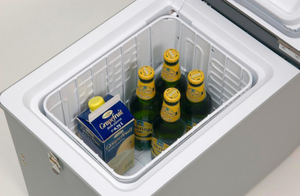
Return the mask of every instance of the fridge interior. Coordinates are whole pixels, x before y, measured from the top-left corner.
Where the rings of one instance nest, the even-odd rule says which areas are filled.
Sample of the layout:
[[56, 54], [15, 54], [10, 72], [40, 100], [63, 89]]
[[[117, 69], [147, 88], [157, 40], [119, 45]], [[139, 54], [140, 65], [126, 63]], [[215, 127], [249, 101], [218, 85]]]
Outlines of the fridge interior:
[[[83, 70], [71, 78], [66, 82], [47, 95], [43, 104], [46, 116], [76, 143], [98, 163], [111, 175], [116, 179], [122, 182], [132, 182], [137, 180], [170, 153], [184, 142], [185, 142], [197, 132], [201, 132], [201, 128], [252, 87], [255, 85], [255, 76], [250, 70], [239, 63], [236, 59], [226, 52], [219, 48], [217, 44], [208, 39], [178, 17], [170, 15], [160, 17], [111, 50], [91, 64], [84, 65]], [[87, 103], [90, 98], [97, 95], [104, 96], [108, 93], [114, 95], [119, 94], [123, 102], [127, 105], [132, 92], [136, 87], [138, 78], [137, 71], [142, 65], [150, 65], [155, 69], [155, 73], [158, 73], [162, 67], [163, 57], [163, 52], [169, 48], [176, 48], [180, 53], [180, 62], [182, 74], [186, 74], [193, 69], [201, 69], [205, 74], [205, 88], [212, 97], [214, 110], [209, 116], [202, 121], [190, 131], [179, 139], [156, 158], [151, 160], [150, 151], [141, 151], [135, 150], [135, 162], [134, 167], [129, 170], [122, 176], [117, 174], [95, 153], [76, 135], [77, 131], [77, 124], [76, 117], [82, 112], [87, 109]]]

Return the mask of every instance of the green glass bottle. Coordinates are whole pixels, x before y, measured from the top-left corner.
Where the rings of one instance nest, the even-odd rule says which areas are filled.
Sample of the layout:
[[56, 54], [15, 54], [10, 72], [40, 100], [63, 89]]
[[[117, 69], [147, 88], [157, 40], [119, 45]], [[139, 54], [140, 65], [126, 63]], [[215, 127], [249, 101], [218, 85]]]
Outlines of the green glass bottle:
[[135, 125], [134, 129], [135, 137], [135, 148], [139, 150], [149, 150], [151, 147], [151, 143], [153, 128], [153, 123], [158, 116], [161, 108], [162, 100], [156, 93], [154, 81], [154, 77], [155, 73], [152, 67], [148, 66], [144, 66], [139, 69], [138, 74], [139, 77], [137, 89], [132, 93], [129, 103], [129, 109], [135, 119]]
[[164, 53], [164, 58], [163, 67], [161, 73], [157, 74], [157, 75], [155, 79], [155, 83], [157, 92], [163, 99], [163, 94], [166, 89], [172, 87], [176, 88], [180, 91], [181, 95], [184, 95], [186, 91], [187, 85], [187, 81], [186, 77], [182, 74], [181, 73], [179, 61], [179, 56], [180, 58], [179, 52], [175, 49], [167, 49]]
[[162, 151], [166, 149], [186, 132], [186, 125], [184, 121], [180, 117], [181, 113], [180, 112], [180, 92], [175, 88], [168, 88], [164, 93], [164, 99], [160, 113], [160, 117], [156, 119], [153, 125], [153, 131], [152, 142], [151, 155], [152, 159], [159, 155]]
[[186, 93], [186, 96], [185, 96], [181, 106], [182, 116], [183, 119], [186, 123], [187, 127], [187, 131], [189, 131], [194, 126], [202, 120], [210, 113], [212, 112], [213, 108], [212, 100], [210, 95], [205, 91], [204, 78], [204, 73], [200, 70], [195, 69], [195, 70], [190, 71], [188, 75], [188, 85]]

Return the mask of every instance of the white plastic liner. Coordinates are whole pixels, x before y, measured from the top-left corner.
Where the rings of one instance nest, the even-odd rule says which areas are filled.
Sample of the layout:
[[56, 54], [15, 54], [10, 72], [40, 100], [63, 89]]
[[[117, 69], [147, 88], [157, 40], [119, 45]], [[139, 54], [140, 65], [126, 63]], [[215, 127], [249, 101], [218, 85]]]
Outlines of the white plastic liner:
[[120, 94], [122, 101], [127, 105], [132, 92], [136, 87], [138, 78], [137, 70], [144, 65], [150, 65], [158, 72], [161, 68], [163, 60], [163, 54], [166, 49], [171, 48], [176, 48], [180, 53], [180, 63], [183, 75], [194, 69], [201, 69], [206, 75], [205, 81], [206, 89], [212, 97], [214, 110], [208, 117], [201, 121], [201, 125], [193, 128], [188, 135], [190, 137], [225, 108], [240, 96], [252, 87], [252, 76], [249, 70], [248, 70], [223, 51], [218, 48], [215, 44], [207, 40], [179, 18], [171, 16], [165, 16], [159, 18], [141, 30], [118, 46], [101, 57], [95, 62], [89, 65], [83, 65], [83, 70], [49, 94], [45, 99], [43, 104], [45, 111], [47, 117], [65, 133], [109, 173], [118, 180], [124, 182], [132, 182], [138, 179], [154, 166], [183, 142], [188, 142], [186, 135], [180, 138], [165, 151], [155, 159], [151, 160], [150, 151], [141, 151], [135, 150], [135, 166], [122, 176], [117, 174], [76, 135], [77, 129], [76, 117], [87, 108], [87, 103], [90, 98], [96, 95], [104, 96], [108, 93], [113, 95]]

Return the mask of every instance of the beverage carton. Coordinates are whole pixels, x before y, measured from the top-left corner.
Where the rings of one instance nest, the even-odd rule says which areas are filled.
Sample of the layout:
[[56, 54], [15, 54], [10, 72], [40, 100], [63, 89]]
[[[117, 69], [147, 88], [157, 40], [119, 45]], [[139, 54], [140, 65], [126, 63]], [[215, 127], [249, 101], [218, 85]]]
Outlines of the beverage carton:
[[91, 113], [89, 109], [85, 111], [77, 117], [78, 123], [78, 131], [81, 138], [94, 152], [98, 154], [100, 158], [104, 160], [116, 173], [120, 174], [124, 174], [129, 168], [133, 166], [134, 162], [134, 119], [133, 117], [127, 108], [122, 102], [119, 95], [113, 97], [110, 95], [108, 95], [103, 98], [107, 102]]

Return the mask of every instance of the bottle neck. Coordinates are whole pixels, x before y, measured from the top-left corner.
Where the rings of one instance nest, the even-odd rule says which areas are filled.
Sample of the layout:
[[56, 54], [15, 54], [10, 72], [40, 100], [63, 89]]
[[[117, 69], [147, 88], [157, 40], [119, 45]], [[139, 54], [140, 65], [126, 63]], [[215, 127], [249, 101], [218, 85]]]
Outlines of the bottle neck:
[[205, 99], [206, 95], [206, 93], [204, 83], [203, 83], [200, 85], [193, 85], [188, 82], [188, 88], [187, 86], [186, 96], [189, 101], [193, 103], [198, 103]]
[[174, 103], [169, 103], [164, 100], [162, 106], [161, 113], [161, 117], [164, 121], [169, 122], [173, 122], [177, 121], [180, 117], [181, 116], [180, 109], [180, 102], [178, 101], [179, 102], [172, 104]]
[[176, 63], [172, 64], [166, 63], [164, 60], [163, 66], [162, 73], [161, 71], [161, 76], [163, 79], [164, 80], [168, 82], [175, 82], [179, 80], [181, 76], [180, 67], [179, 61]]
[[154, 81], [153, 79], [149, 81], [144, 81], [140, 79], [138, 81], [138, 88], [136, 89], [136, 93], [139, 98], [143, 100], [149, 100], [153, 98], [155, 96], [156, 92]]

